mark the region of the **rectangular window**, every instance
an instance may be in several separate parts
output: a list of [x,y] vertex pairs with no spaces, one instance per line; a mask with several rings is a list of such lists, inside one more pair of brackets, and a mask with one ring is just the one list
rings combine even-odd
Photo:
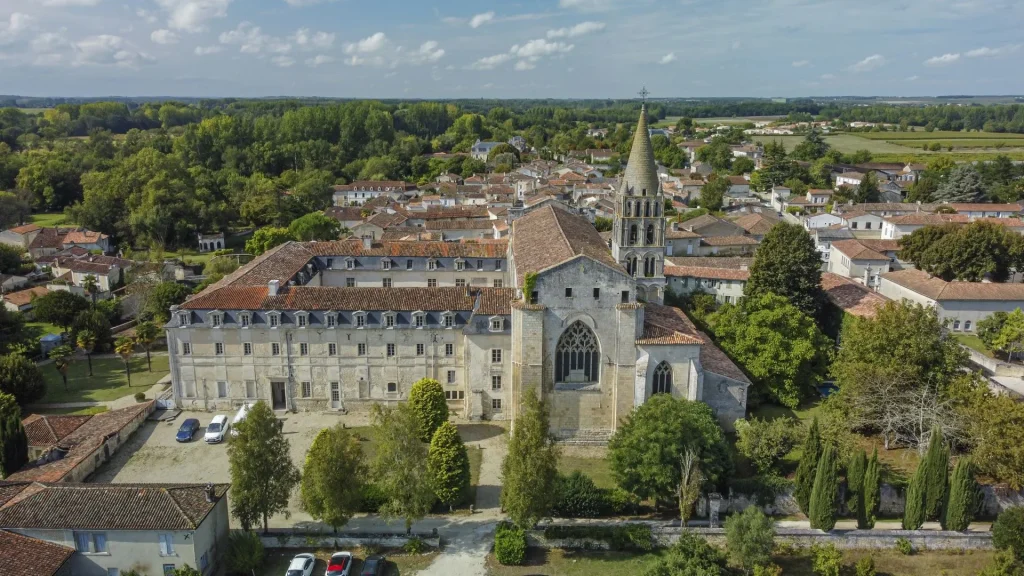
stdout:
[[445,345],[445,355],[448,356],[453,356],[454,352],[454,345],[450,343],[446,344]]
[[252,355],[252,343],[248,342],[244,342],[246,343],[243,343],[243,354],[247,356]]
[[423,344],[417,344],[416,347],[416,353],[419,357],[420,356],[424,355],[425,351],[425,345]]
[[216,328],[221,326],[221,316],[218,314],[215,314],[211,315],[211,322],[212,326]]
[[464,399],[464,391],[458,390],[446,390],[445,393],[446,400],[460,400]]
[[276,314],[273,314],[269,315],[269,323],[271,327],[278,327],[279,323],[279,318]]
[[308,343],[303,342],[299,344],[300,356],[304,356],[308,355]]
[[355,282],[355,278],[350,277],[345,279],[346,283],[346,287],[350,288],[355,287],[356,283]]
[[435,270],[437,266],[437,265],[436,261],[432,260],[428,260],[427,265],[427,269],[431,271]]
[[335,328],[337,321],[337,316],[332,313],[326,315],[326,324],[328,328]]
[[361,343],[357,345],[357,354],[360,356],[365,356],[366,354],[366,345],[365,343]]
[[220,398],[226,398],[228,395],[228,383],[220,380],[217,384],[217,396]]
[[173,538],[173,534],[158,534],[160,550],[160,555],[165,556],[169,556],[174,554]]
[[437,286],[437,280],[432,278],[427,280],[427,284],[428,288],[436,288]]
[[493,319],[490,323],[490,331],[501,331],[503,328],[503,321],[500,319]]
[[354,261],[350,259],[346,261],[346,269],[350,270],[354,269]]
[[397,383],[393,382],[389,382],[388,384],[387,382],[387,392],[390,393],[397,393],[398,391]]
[[492,399],[492,409],[495,411],[501,411],[502,409],[502,400],[500,399]]
[[189,342],[183,342],[182,345],[182,354],[185,355],[191,355],[191,346]]
[[856,221],[852,221],[854,222],[851,222],[851,229],[857,230],[856,229],[858,228],[858,224]]
[[455,286],[458,287],[465,287],[466,285],[466,280],[461,278],[455,280]]
[[456,261],[456,267],[455,265],[456,271],[463,271],[466,264],[462,261]]
[[83,533],[77,532],[73,534],[75,539],[76,550],[81,553],[87,553],[91,552],[91,546],[90,548],[91,541],[89,533]]
[[495,260],[495,271],[501,271],[502,269],[502,261],[500,260]]
[[388,259],[386,259],[381,261],[383,271],[384,270],[390,270],[391,268],[392,262]]
[[415,317],[415,327],[419,328],[423,327],[424,323],[424,316],[421,314],[417,314]]
[[250,323],[250,318],[249,314],[242,314],[240,317],[240,321],[241,327],[246,328],[244,327],[249,327]]
[[391,343],[390,343],[386,345],[386,353],[388,357],[394,357],[396,353],[396,345]]
[[537,291],[532,291],[530,295],[530,304],[537,304],[538,302],[539,296],[539,292]]
[[502,349],[491,349],[491,357],[492,363],[502,363]]
[[478,259],[477,262],[477,269],[479,270],[483,270],[484,266],[484,262],[482,259]]
[[573,296],[573,289],[570,287],[566,287],[565,290],[565,297],[568,298],[572,298]]
[[301,315],[297,315],[297,323],[298,327],[306,327],[307,325],[307,316],[304,314],[299,314]]
[[392,279],[390,278],[383,278],[382,281],[382,287],[385,288],[391,288],[392,286]]
[[593,291],[593,298],[595,299],[599,299],[600,297],[600,288],[594,288]]
[[163,576],[173,576],[175,569],[175,564],[162,564]]
[[493,375],[492,378],[492,391],[499,391],[502,389],[501,376],[499,375]]
[[625,290],[621,292],[621,302],[624,303],[629,303],[629,298],[630,298],[628,290]]
[[333,259],[331,258],[327,258],[326,261],[326,268],[329,269],[333,269]]
[[365,316],[360,314],[356,316],[356,327],[358,328],[365,327]]
[[278,343],[272,343],[271,346],[271,351],[273,356],[277,356],[280,355],[280,344]]
[[307,381],[303,381],[301,384],[301,392],[303,398],[310,398],[312,395],[312,389],[311,382]]
[[447,373],[447,383],[450,384],[454,384],[456,380],[456,371],[454,370],[448,370]]
[[501,279],[497,279],[493,280],[493,287],[496,288],[502,288],[503,286],[503,280]]
[[443,323],[444,327],[449,328],[453,326],[453,316],[451,315],[445,315],[444,317],[444,321]]
[[256,382],[251,380],[245,382],[246,390],[246,398],[256,398]]
[[189,322],[189,313],[180,313],[179,316],[179,326],[188,326]]
[[335,343],[329,343],[328,346],[328,354],[329,356],[333,356],[337,355],[337,344]]
[[223,355],[224,353],[224,344],[219,342],[215,344],[215,354],[218,355]]
[[93,545],[95,553],[108,553],[107,544],[107,537],[105,533],[93,533]]
[[385,327],[390,328],[394,327],[395,319],[394,315],[385,315]]
[[413,260],[409,259],[406,263],[406,269],[408,270],[412,270],[413,268]]

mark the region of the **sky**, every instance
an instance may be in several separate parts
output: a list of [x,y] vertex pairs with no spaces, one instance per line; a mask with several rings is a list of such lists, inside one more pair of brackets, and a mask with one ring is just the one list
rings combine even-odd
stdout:
[[530,0],[515,2],[401,0],[0,0],[0,94],[43,96],[169,96],[228,97],[303,96],[379,98],[632,98],[645,85],[653,98],[719,96],[776,97],[848,95],[924,96],[958,94],[1024,94],[1024,2],[1017,0]]

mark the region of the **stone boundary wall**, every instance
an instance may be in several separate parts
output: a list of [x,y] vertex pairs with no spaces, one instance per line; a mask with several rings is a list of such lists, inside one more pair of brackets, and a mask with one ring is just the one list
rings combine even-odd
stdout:
[[369,544],[386,548],[401,548],[413,538],[419,537],[427,546],[435,549],[440,547],[440,537],[436,532],[428,533],[413,533],[409,535],[403,533],[306,532],[295,530],[278,529],[271,530],[269,534],[260,534],[260,539],[265,548],[284,548],[288,549],[303,548],[348,548],[361,546]]

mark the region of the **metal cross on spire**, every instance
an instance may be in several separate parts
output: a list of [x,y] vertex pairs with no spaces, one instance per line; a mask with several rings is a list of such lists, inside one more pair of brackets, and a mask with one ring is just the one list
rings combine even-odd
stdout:
[[646,99],[647,97],[650,93],[646,88],[646,86],[643,86],[641,90],[637,93],[641,96],[643,103],[646,103]]

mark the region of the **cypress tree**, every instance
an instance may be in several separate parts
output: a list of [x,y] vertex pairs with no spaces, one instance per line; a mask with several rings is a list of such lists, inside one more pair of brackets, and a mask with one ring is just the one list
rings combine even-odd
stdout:
[[800,509],[804,514],[809,516],[811,495],[813,490],[818,462],[821,455],[821,444],[818,421],[815,417],[805,440],[801,458],[796,472],[794,496]]
[[919,530],[924,523],[925,517],[926,470],[927,470],[926,462],[922,461],[915,472],[908,489],[906,497],[906,502],[902,527],[906,530]]
[[846,477],[846,486],[847,508],[856,515],[858,498],[862,491],[862,487],[867,465],[867,456],[865,451],[861,450],[854,453],[848,465]]
[[0,479],[5,478],[18,470],[27,462],[28,456],[27,436],[21,422],[20,409],[13,395],[0,393]]
[[950,456],[948,447],[939,428],[935,427],[932,431],[927,452],[923,463],[924,471],[924,506],[925,518],[931,520],[940,518],[942,514],[942,509],[947,497],[949,460]]
[[810,527],[828,531],[835,526],[838,510],[837,502],[838,498],[838,486],[836,454],[834,448],[828,447],[824,451],[817,466],[810,504]]
[[880,494],[881,478],[877,447],[873,451],[871,459],[867,462],[861,491],[859,497],[862,504],[859,508],[858,517],[858,529],[873,529],[879,511],[881,498]]
[[978,500],[978,488],[974,478],[973,466],[969,457],[964,457],[957,462],[950,481],[949,498],[945,507],[942,525],[943,529],[954,531],[965,531],[973,519]]

